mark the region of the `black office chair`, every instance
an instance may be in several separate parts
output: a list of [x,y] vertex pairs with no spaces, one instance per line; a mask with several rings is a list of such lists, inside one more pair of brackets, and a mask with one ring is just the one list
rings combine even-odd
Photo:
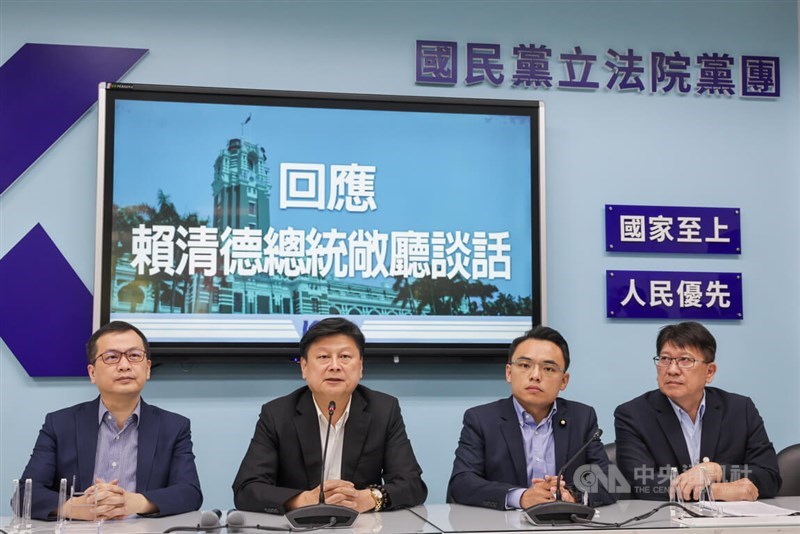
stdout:
[[780,496],[800,496],[800,443],[788,446],[777,454],[777,459],[782,481],[782,485],[777,495]]
[[604,445],[604,447],[610,462],[616,465],[616,442],[611,442]]

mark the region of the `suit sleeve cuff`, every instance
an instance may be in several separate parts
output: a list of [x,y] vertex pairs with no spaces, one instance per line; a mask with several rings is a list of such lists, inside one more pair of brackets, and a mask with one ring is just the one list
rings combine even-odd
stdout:
[[505,503],[506,509],[521,509],[521,498],[524,492],[525,492],[525,488],[515,488],[508,491],[506,495]]

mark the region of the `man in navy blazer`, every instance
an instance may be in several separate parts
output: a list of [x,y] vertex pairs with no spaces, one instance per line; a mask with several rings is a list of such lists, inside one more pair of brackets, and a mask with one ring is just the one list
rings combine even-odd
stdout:
[[[463,426],[447,491],[447,501],[497,509],[527,508],[533,505],[556,500],[556,474],[598,430],[596,413],[590,406],[556,397],[566,388],[569,378],[569,349],[566,340],[553,328],[537,326],[512,342],[506,367],[506,379],[512,390],[511,397],[466,410]],[[575,502],[580,490],[588,492],[589,503],[594,506],[613,503],[617,497],[601,484],[597,484],[599,471],[608,479],[609,460],[601,443],[594,439],[587,448],[564,472],[561,495],[564,501]]]
[[[657,354],[655,360],[659,390],[650,391],[618,407],[615,412],[615,421],[618,465],[633,487],[633,496],[640,499],[665,500],[669,498],[671,468],[676,467],[679,474],[674,489],[686,500],[697,500],[703,487],[710,482],[713,497],[717,500],[753,500],[772,497],[778,492],[781,483],[775,450],[767,435],[763,421],[751,399],[709,386],[716,372],[716,341],[705,327],[695,321],[662,327],[657,340]],[[702,467],[707,481],[703,480]]]
[[198,510],[203,500],[193,455],[189,419],[145,403],[139,396],[150,373],[149,344],[144,336],[135,326],[115,320],[96,331],[87,343],[88,373],[101,395],[96,399],[48,414],[21,479],[33,479],[32,517],[38,519],[53,518],[57,511],[60,480],[65,477],[69,489],[74,479],[76,492],[86,492],[83,496],[69,499],[65,507],[66,515],[75,519],[120,519],[136,513],[163,516]]

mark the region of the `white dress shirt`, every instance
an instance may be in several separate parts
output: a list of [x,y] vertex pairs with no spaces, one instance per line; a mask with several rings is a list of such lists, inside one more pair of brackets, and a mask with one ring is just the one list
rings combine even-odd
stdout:
[[[337,423],[331,426],[327,457],[323,471],[324,475],[324,480],[337,480],[341,479],[341,468],[345,425],[349,416],[349,410],[351,402],[349,398],[342,416]],[[328,424],[328,414],[322,412],[315,398],[314,403],[318,416],[318,420],[320,432],[321,448],[324,454],[325,446],[325,440]]]

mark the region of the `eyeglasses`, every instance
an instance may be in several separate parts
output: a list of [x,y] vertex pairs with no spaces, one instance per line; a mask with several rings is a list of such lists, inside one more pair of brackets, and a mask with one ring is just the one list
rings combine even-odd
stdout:
[[697,363],[706,363],[705,361],[696,359],[686,356],[676,357],[660,356],[656,356],[652,359],[657,367],[669,368],[673,361],[676,362],[677,366],[684,369],[692,368]]
[[133,349],[126,352],[109,351],[98,356],[92,363],[93,364],[102,359],[103,362],[108,365],[115,365],[119,363],[124,356],[130,363],[134,364],[143,362],[146,357],[146,353],[140,349]]
[[537,365],[541,374],[547,378],[551,378],[567,371],[561,368],[556,365],[548,362],[538,363],[526,358],[511,361],[509,364],[518,370],[523,373],[530,373]]

